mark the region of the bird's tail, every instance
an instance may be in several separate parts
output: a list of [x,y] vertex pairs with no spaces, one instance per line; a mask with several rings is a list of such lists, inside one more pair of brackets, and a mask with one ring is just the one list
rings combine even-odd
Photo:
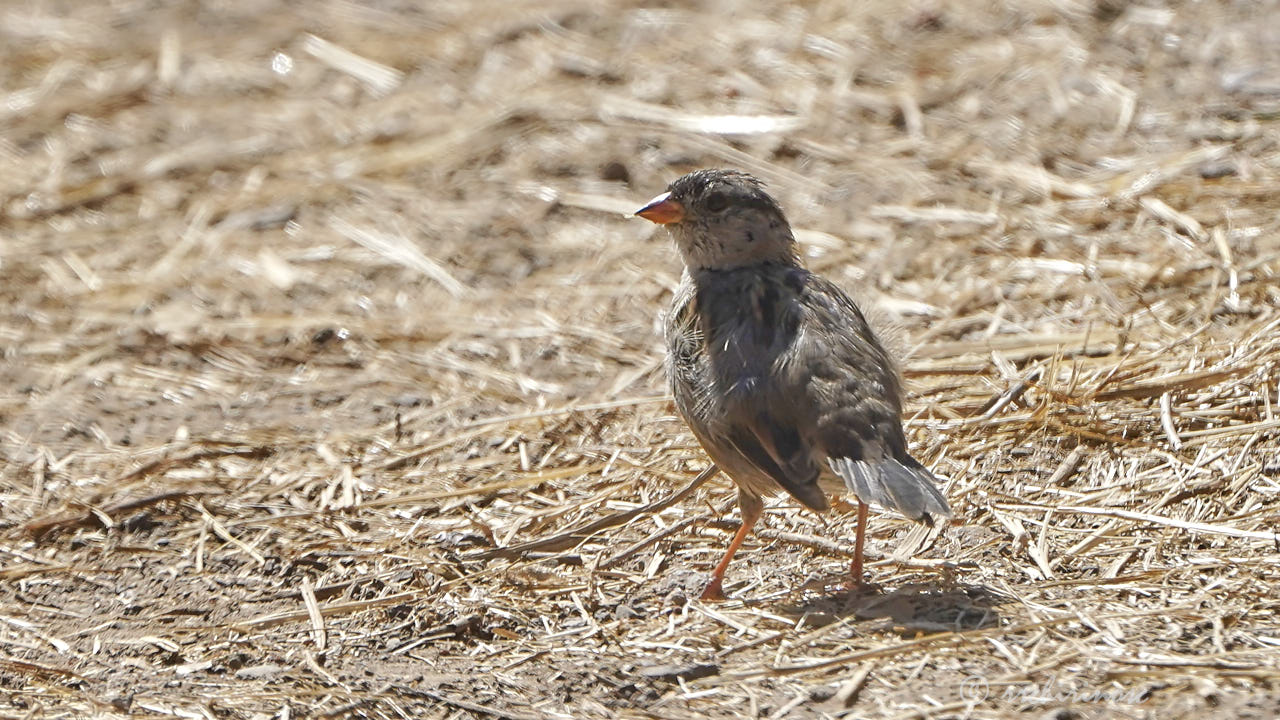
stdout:
[[898,510],[910,519],[932,525],[934,517],[951,518],[953,514],[945,498],[937,488],[935,478],[929,470],[915,462],[909,466],[889,457],[872,462],[853,460],[846,458],[832,458],[828,460],[832,469],[844,482],[847,488],[861,501],[878,505],[885,508]]

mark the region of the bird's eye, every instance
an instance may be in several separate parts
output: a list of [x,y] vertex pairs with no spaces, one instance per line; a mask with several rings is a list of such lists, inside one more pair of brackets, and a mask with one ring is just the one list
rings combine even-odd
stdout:
[[708,211],[718,213],[726,209],[729,203],[727,196],[723,193],[719,192],[714,192],[706,197],[704,204]]

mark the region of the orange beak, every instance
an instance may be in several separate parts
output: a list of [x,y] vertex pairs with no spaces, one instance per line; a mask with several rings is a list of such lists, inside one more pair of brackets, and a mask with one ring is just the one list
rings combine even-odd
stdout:
[[666,192],[656,197],[634,214],[657,224],[666,224],[677,223],[685,218],[685,208],[681,203],[671,198],[671,192]]

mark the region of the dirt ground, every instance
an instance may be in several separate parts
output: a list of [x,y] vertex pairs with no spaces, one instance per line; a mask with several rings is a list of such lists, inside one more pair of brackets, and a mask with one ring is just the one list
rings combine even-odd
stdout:
[[[1276,718],[1280,707],[1280,3],[1083,0],[649,4],[619,0],[449,2],[231,0],[23,1],[0,7],[0,718],[373,718]],[[658,318],[680,276],[666,234],[625,214],[697,167],[734,167],[760,175],[786,208],[810,264],[872,307],[904,360],[912,452],[940,475],[959,522],[929,531],[889,512],[871,515],[871,586],[846,588],[853,518],[814,515],[779,497],[729,571],[726,604],[695,599],[736,524],[731,483],[719,476],[668,502],[708,464],[666,396]]]

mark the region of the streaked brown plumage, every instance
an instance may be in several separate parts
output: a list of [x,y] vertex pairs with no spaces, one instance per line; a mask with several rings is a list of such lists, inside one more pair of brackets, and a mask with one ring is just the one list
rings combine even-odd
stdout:
[[858,500],[858,525],[852,569],[855,583],[861,581],[867,502],[895,510],[925,524],[952,514],[931,473],[909,454],[901,422],[901,385],[895,366],[854,302],[835,285],[803,268],[784,213],[754,177],[731,170],[702,170],[680,178],[636,214],[668,227],[687,270],[666,321],[669,378],[677,407],[706,452],[738,485],[742,524],[702,597],[723,599],[722,582],[727,565],[763,511],[762,497],[784,490],[815,512],[830,509],[826,491],[852,492]]

